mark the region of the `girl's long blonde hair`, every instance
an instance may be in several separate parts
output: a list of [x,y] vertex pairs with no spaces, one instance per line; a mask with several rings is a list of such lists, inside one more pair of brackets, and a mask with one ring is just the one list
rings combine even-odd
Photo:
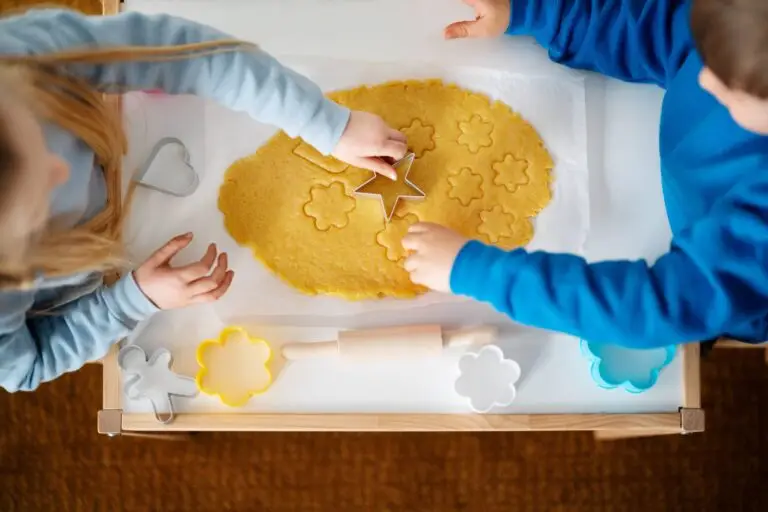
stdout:
[[[165,47],[110,47],[95,49],[72,50],[40,55],[0,55],[0,70],[18,69],[24,78],[29,100],[45,121],[53,123],[67,130],[83,141],[94,151],[96,163],[104,170],[108,191],[106,206],[100,213],[83,225],[63,231],[50,227],[30,240],[24,251],[23,263],[7,264],[0,250],[0,288],[19,288],[29,284],[39,272],[47,276],[59,276],[88,271],[106,272],[119,269],[125,265],[121,236],[125,214],[122,195],[121,162],[127,148],[127,143],[119,112],[117,96],[104,93],[95,86],[66,71],[69,65],[100,65],[127,62],[162,62],[205,57],[220,53],[256,49],[255,45],[242,41],[229,39]],[[3,194],[19,194],[19,190],[3,190]],[[129,203],[131,197],[128,193],[125,203]],[[2,172],[15,172],[11,169]]]

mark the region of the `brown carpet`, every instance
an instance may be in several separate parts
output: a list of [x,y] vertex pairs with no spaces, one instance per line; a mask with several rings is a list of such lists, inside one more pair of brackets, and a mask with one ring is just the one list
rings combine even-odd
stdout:
[[[100,367],[92,366],[43,387],[34,394],[0,395],[0,512],[89,511],[245,511],[438,511],[546,511],[768,511],[768,370],[760,353],[747,350],[718,351],[703,367],[707,432],[701,435],[596,443],[588,433],[520,434],[202,434],[187,442],[148,441],[131,438],[110,439],[96,435],[96,415],[101,399]],[[100,12],[99,0],[74,0],[68,3],[91,13]],[[0,10],[47,1],[0,0]]]
[[0,395],[0,512],[65,511],[330,511],[547,511],[768,511],[768,369],[760,352],[749,350],[719,350],[703,365],[705,405],[708,425],[705,434],[596,443],[588,433],[419,434],[201,434],[185,442],[100,437],[95,430],[100,398],[100,368],[93,366],[44,386],[33,394]]

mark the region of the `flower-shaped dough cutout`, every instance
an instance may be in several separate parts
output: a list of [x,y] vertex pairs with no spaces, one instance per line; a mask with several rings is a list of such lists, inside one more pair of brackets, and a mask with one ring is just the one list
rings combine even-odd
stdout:
[[475,199],[480,199],[483,195],[482,185],[483,181],[482,175],[474,172],[469,167],[465,167],[453,172],[448,177],[448,181],[451,187],[448,194],[449,198],[456,199],[463,206],[467,206]]
[[513,155],[509,154],[505,156],[504,160],[493,164],[492,167],[496,174],[494,178],[494,184],[504,186],[509,192],[514,192],[522,186],[529,183],[530,177],[528,173],[529,163],[525,160],[516,159]]
[[349,220],[349,214],[355,207],[355,200],[347,194],[343,183],[335,181],[328,185],[316,185],[310,189],[310,199],[304,206],[304,213],[308,216],[314,219],[315,227],[321,231],[328,231],[331,227],[342,228],[348,224]]
[[492,146],[492,142],[491,134],[493,130],[493,125],[485,121],[479,115],[473,115],[468,122],[460,122],[459,127],[462,133],[458,139],[459,144],[466,145],[471,153],[478,153],[481,148]]
[[425,125],[420,119],[415,119],[410,125],[400,130],[407,138],[409,146],[417,158],[423,157],[424,153],[435,148],[435,139],[434,141],[435,128],[429,125]]
[[511,238],[514,234],[513,227],[516,219],[514,215],[503,211],[502,207],[497,205],[490,210],[486,210],[480,213],[481,223],[478,229],[479,233],[486,236],[491,243],[498,243],[501,238]]
[[385,226],[384,230],[380,231],[376,236],[377,243],[386,249],[386,256],[390,261],[397,262],[403,260],[407,255],[407,251],[403,248],[402,241],[403,237],[407,234],[409,227],[419,221],[418,217],[412,214],[408,214],[403,217],[395,217]]
[[468,399],[471,408],[478,413],[485,413],[497,406],[504,407],[510,405],[516,397],[516,385],[521,375],[521,369],[515,361],[505,358],[501,349],[494,345],[486,345],[476,353],[465,354],[459,361],[460,376],[455,383],[454,388],[459,395]]
[[237,327],[228,327],[223,330],[217,339],[207,340],[200,344],[197,350],[197,360],[200,367],[195,379],[199,388],[203,393],[218,397],[225,404],[232,407],[244,406],[250,398],[267,390],[272,383],[272,376],[268,366],[271,356],[271,349],[266,341],[250,337],[244,329]]
[[582,352],[591,362],[591,374],[596,383],[601,387],[608,389],[622,388],[631,393],[640,393],[646,391],[655,385],[662,370],[672,362],[676,354],[676,347],[672,346],[644,350],[632,349],[614,345],[593,343],[582,340],[581,345]]

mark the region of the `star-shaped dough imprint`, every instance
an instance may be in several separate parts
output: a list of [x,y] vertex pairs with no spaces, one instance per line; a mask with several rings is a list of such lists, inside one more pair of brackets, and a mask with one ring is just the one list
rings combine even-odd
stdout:
[[514,192],[521,186],[529,183],[530,179],[528,172],[529,164],[527,160],[517,158],[511,154],[507,154],[503,161],[497,162],[492,165],[492,169],[495,171],[494,184],[504,186],[509,192]]
[[483,195],[482,185],[483,179],[482,175],[475,173],[469,167],[464,167],[451,173],[448,178],[449,183],[451,187],[448,194],[450,198],[458,200],[462,206],[467,206],[475,199],[480,199]]
[[485,121],[478,115],[473,115],[468,122],[460,122],[459,127],[462,133],[458,138],[458,142],[463,145],[467,146],[471,153],[478,153],[482,147],[490,147],[492,144],[491,134],[493,130],[493,125]]
[[479,233],[486,236],[489,242],[496,244],[502,238],[510,238],[514,235],[513,226],[515,222],[515,216],[510,213],[504,212],[501,206],[497,205],[490,210],[485,210],[480,213],[481,223],[478,229]]
[[343,183],[335,181],[328,185],[316,185],[310,189],[310,200],[305,204],[303,209],[305,214],[309,217],[313,218],[317,229],[321,231],[327,231],[332,227],[341,228],[347,225],[349,221],[349,214],[355,207],[355,203],[354,199],[347,195]]
[[413,214],[409,214],[404,217],[397,217],[385,226],[384,230],[377,233],[376,238],[377,243],[383,247],[386,251],[386,256],[390,261],[397,262],[401,261],[407,256],[407,252],[403,247],[402,240],[407,233],[410,226],[419,221],[418,217]]
[[409,146],[415,154],[416,158],[420,158],[428,151],[435,149],[435,139],[434,141],[435,128],[429,125],[425,125],[420,119],[415,119],[409,126],[405,127],[400,130],[407,138]]
[[422,199],[426,196],[424,192],[407,179],[415,157],[415,153],[409,153],[404,158],[397,162],[393,166],[397,172],[397,180],[393,181],[386,177],[377,174],[354,190],[354,195],[378,199],[382,206],[384,217],[386,222],[390,221],[400,200],[415,200]]

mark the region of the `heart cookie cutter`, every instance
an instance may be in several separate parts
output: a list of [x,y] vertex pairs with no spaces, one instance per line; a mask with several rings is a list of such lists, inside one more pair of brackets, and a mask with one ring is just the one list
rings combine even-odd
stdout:
[[[199,186],[199,176],[197,171],[191,163],[191,159],[189,151],[185,144],[179,139],[175,137],[165,137],[156,143],[147,159],[136,174],[133,181],[139,186],[151,189],[159,192],[177,197],[187,197],[193,194]],[[175,145],[182,149],[182,162],[191,172],[191,181],[183,191],[176,191],[145,182],[144,178],[161,151],[168,145]]]

